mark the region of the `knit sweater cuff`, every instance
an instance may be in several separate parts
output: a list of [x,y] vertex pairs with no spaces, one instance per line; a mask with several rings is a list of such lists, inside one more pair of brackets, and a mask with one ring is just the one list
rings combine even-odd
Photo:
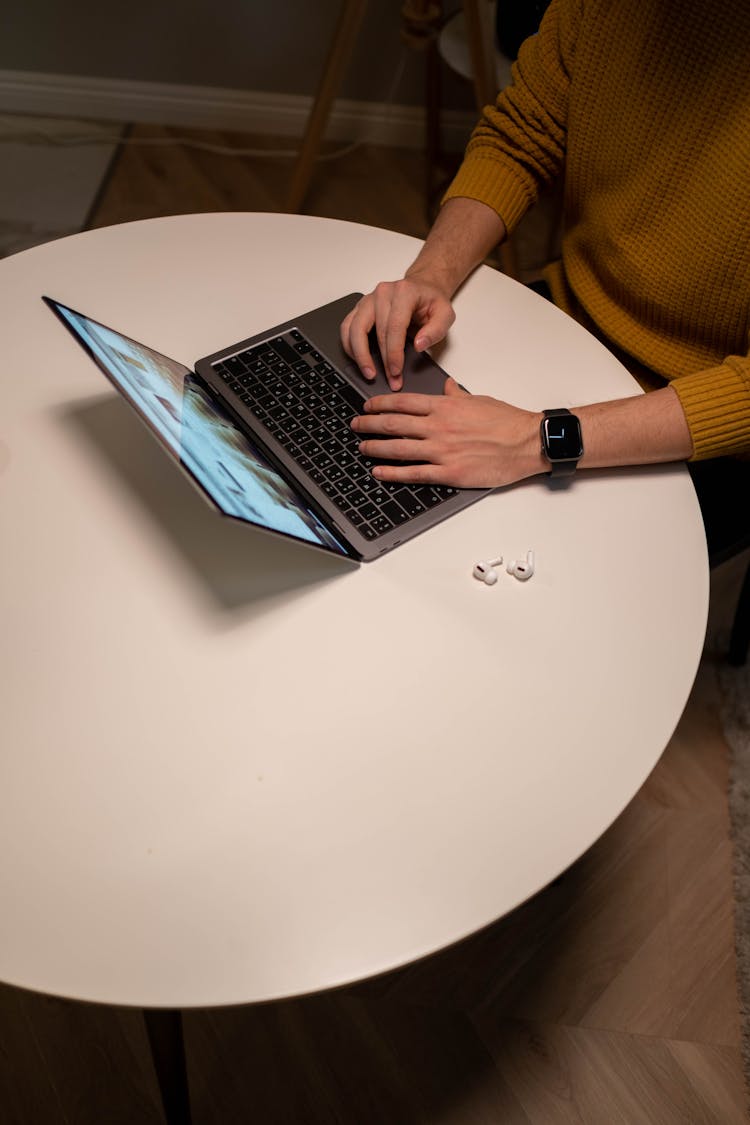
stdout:
[[513,230],[532,202],[527,186],[518,179],[509,168],[501,166],[496,156],[492,159],[466,158],[441,202],[446,202],[449,198],[462,197],[477,200],[492,208],[500,216],[509,234]]
[[732,357],[720,366],[673,379],[670,384],[677,393],[686,416],[694,447],[693,460],[701,460],[717,456],[726,456],[747,452],[750,448],[750,374],[747,370],[747,361]]

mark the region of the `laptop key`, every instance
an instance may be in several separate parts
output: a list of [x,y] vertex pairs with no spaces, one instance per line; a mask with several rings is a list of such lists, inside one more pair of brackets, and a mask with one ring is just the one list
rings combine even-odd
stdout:
[[[369,470],[361,464],[356,463],[348,467],[349,476],[356,481],[360,488],[363,481],[372,479]],[[339,463],[345,464],[344,458],[348,455],[345,453],[339,456]]]
[[276,353],[284,360],[291,365],[295,363],[298,359],[298,352],[282,337],[278,337],[270,343]]
[[365,398],[350,384],[344,383],[339,394],[354,410],[358,414],[363,413]]
[[457,493],[457,490],[448,486],[434,485],[433,489],[438,495],[441,500],[447,499]]
[[378,535],[383,534],[390,530],[393,526],[389,519],[384,515],[381,514],[370,520],[370,526],[375,530]]
[[242,359],[238,356],[234,356],[223,361],[225,366],[233,375],[238,376],[245,373],[247,369]]
[[300,398],[308,407],[308,408],[314,412],[321,406],[321,399],[313,388],[307,386],[300,392]]
[[395,493],[394,498],[406,511],[411,516],[416,516],[421,512],[425,511],[425,506],[417,496],[410,489],[404,488]]
[[389,500],[385,503],[381,505],[381,512],[395,525],[401,524],[407,521],[409,517],[405,510],[394,500]]
[[278,423],[283,424],[290,422],[290,416],[284,406],[280,404],[278,404],[269,409],[270,416]]
[[389,499],[389,495],[386,489],[381,486],[376,484],[376,487],[370,490],[368,494],[371,501],[379,505],[383,504]]
[[418,486],[411,490],[415,498],[427,508],[431,508],[442,502],[443,498],[430,486]]
[[316,446],[316,452],[311,455],[311,459],[317,468],[324,469],[324,470],[330,468],[333,464],[332,459],[325,453],[320,451],[319,446]]

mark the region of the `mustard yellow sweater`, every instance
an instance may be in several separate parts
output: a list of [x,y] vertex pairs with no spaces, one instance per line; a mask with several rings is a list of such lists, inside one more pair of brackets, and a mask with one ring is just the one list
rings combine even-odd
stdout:
[[464,161],[447,195],[480,199],[500,215],[510,232],[544,187],[564,175],[564,219],[561,267],[550,279],[556,301],[570,308],[580,307],[608,341],[668,381],[678,393],[690,427],[695,459],[750,452],[750,0],[552,0],[538,33],[523,45],[509,86],[485,112],[470,141]]

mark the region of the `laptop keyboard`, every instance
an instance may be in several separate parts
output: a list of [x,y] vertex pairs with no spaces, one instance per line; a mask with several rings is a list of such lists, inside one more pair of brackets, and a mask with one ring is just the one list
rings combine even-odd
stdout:
[[395,484],[378,481],[372,476],[373,465],[384,462],[364,457],[358,450],[359,437],[349,428],[353,418],[361,413],[365,399],[346,381],[299,330],[294,329],[214,364],[215,370],[231,391],[244,403],[365,539],[373,540],[447,500],[458,490],[444,486]]

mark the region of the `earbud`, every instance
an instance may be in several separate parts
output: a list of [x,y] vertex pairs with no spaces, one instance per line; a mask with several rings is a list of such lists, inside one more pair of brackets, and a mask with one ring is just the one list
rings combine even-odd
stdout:
[[488,585],[492,585],[496,583],[498,579],[497,571],[493,568],[502,564],[503,560],[502,556],[494,560],[477,562],[473,569],[473,576]]
[[534,573],[534,551],[530,549],[527,553],[526,560],[515,560],[509,563],[507,567],[507,572],[519,580],[524,581],[528,580]]

